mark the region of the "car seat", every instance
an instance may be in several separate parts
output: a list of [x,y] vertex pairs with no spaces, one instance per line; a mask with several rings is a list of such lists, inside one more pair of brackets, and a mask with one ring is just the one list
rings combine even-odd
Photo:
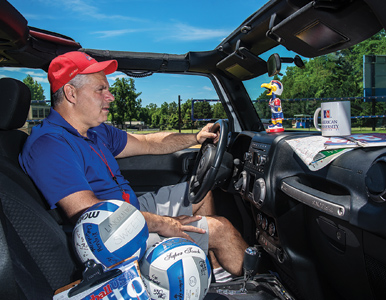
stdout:
[[0,78],[0,103],[2,107],[0,111],[0,244],[0,294],[2,299],[51,299],[55,290],[74,281],[77,268],[66,235],[55,219],[48,213],[47,208],[40,194],[30,179],[22,170],[18,163],[18,155],[28,135],[18,129],[25,124],[31,101],[31,94],[29,88],[23,83],[17,80],[9,78]]

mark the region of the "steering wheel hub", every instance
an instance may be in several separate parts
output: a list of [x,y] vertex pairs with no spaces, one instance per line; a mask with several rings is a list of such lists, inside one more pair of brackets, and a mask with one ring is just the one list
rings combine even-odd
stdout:
[[203,179],[205,175],[205,174],[213,163],[215,156],[216,152],[216,148],[214,144],[210,144],[206,145],[201,158],[198,166],[196,175],[199,180]]

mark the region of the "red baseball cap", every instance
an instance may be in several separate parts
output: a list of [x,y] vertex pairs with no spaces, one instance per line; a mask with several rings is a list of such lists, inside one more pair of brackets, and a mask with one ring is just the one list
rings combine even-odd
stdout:
[[107,75],[112,73],[117,70],[118,64],[116,60],[111,60],[99,62],[84,52],[74,51],[72,52],[68,52],[62,55],[58,56],[52,60],[48,69],[48,79],[51,85],[51,89],[53,93],[66,84],[78,74],[87,74],[96,73],[102,71]]

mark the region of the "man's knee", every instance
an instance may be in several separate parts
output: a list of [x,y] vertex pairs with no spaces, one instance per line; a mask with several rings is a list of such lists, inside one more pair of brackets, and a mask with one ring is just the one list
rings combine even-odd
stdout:
[[228,235],[233,234],[236,230],[230,222],[229,220],[224,217],[220,216],[209,216],[211,217],[207,217],[208,226],[209,230],[209,239],[221,239],[227,236]]

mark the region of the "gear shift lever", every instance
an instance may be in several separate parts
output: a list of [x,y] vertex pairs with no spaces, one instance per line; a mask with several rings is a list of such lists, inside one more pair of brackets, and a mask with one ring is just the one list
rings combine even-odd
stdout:
[[258,263],[259,258],[260,260],[261,254],[261,253],[257,247],[249,247],[245,250],[244,257],[243,266],[244,276],[244,280],[242,290],[243,292],[247,292],[246,289],[246,284],[248,280],[249,280],[256,270]]

